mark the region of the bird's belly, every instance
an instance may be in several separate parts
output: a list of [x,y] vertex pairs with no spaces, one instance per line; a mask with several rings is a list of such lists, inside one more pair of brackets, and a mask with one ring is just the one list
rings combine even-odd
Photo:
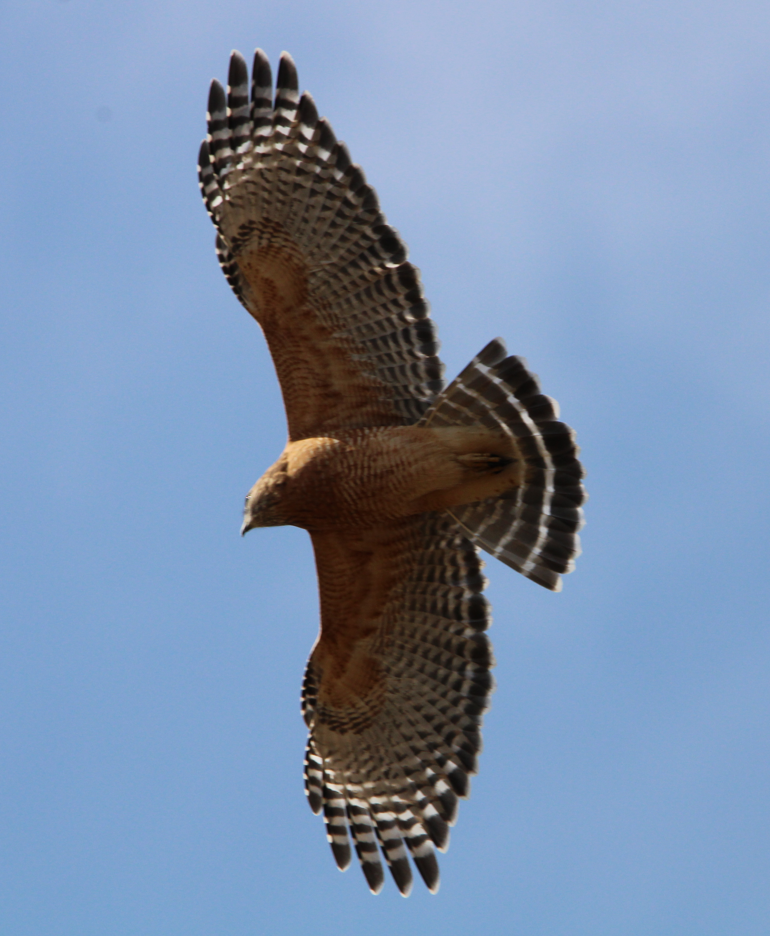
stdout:
[[341,432],[329,437],[307,439],[289,443],[286,450],[288,469],[285,506],[293,524],[312,531],[373,526],[380,522],[420,512],[416,502],[429,491],[450,487],[462,477],[462,469],[450,452],[438,441],[432,431],[415,427],[377,427]]
[[[371,527],[386,521],[495,496],[521,480],[514,444],[507,436],[474,427],[454,427],[434,428],[407,426],[348,430],[325,437],[290,442],[284,454],[287,461],[287,481],[284,507],[291,523],[312,531]],[[501,462],[486,457],[496,452],[505,457]]]

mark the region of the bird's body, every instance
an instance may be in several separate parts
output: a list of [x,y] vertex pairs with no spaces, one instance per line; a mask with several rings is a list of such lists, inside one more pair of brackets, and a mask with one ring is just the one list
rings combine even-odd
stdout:
[[307,94],[299,98],[295,65],[283,54],[274,101],[269,63],[257,49],[250,88],[244,59],[232,53],[228,94],[214,81],[209,100],[209,137],[201,148],[199,182],[217,231],[217,253],[229,283],[265,334],[282,388],[290,436],[283,454],[248,493],[242,530],[290,523],[310,531],[318,575],[322,630],[309,660],[303,687],[303,714],[310,730],[305,769],[307,795],[314,812],[323,811],[332,850],[341,869],[349,864],[351,838],[371,890],[381,889],[383,855],[402,894],[412,887],[408,853],[431,891],[439,885],[434,847],[445,850],[460,796],[466,796],[480,746],[480,723],[492,689],[489,614],[477,545],[542,585],[556,591],[577,554],[584,496],[574,437],[521,358],[507,357],[501,340],[492,341],[447,388],[443,384],[436,337],[415,267],[406,261],[406,249],[380,211],[376,195]]
[[248,522],[246,527],[291,524],[315,533],[331,530],[357,529],[425,512],[473,502],[499,494],[518,485],[523,470],[513,440],[503,434],[472,427],[447,427],[399,426],[340,430],[336,433],[289,442],[281,456],[251,491],[246,506],[247,521],[262,514],[262,504],[267,492],[271,515],[281,520]]

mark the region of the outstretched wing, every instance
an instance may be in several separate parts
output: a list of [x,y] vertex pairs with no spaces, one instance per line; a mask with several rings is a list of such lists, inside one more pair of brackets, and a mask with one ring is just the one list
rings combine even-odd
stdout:
[[482,717],[492,688],[492,649],[484,632],[489,624],[489,608],[481,593],[485,584],[477,551],[448,517],[428,513],[373,530],[313,535],[321,602],[321,634],[308,663],[303,690],[303,714],[310,730],[306,760],[306,788],[312,810],[323,813],[332,850],[340,869],[351,861],[351,838],[371,891],[378,892],[384,882],[380,851],[401,892],[408,895],[412,881],[409,854],[431,891],[438,889],[439,873],[434,849],[446,850],[459,798],[469,793],[469,775],[475,773]]
[[443,384],[436,334],[422,290],[417,269],[406,261],[407,251],[395,230],[387,225],[375,193],[325,119],[320,119],[310,94],[299,96],[296,68],[287,52],[281,56],[274,102],[270,65],[262,50],[256,50],[249,96],[248,68],[238,52],[232,53],[227,96],[218,81],[211,82],[207,137],[200,149],[199,176],[204,200],[217,229],[217,255],[231,287],[265,332],[282,389],[291,440],[334,429],[411,423],[419,419]]

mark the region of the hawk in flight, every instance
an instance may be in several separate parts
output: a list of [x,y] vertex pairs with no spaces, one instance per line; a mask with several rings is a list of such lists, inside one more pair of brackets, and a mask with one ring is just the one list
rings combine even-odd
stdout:
[[321,625],[304,677],[301,708],[309,730],[305,762],[305,787],[312,811],[323,814],[334,858],[343,870],[351,861],[351,840],[371,891],[380,891],[384,878],[381,855],[404,896],[412,889],[411,859],[431,892],[439,888],[436,850],[446,850],[460,799],[467,796],[481,746],[480,726],[493,687],[491,646],[485,632],[490,621],[479,547],[544,587],[555,591],[579,552],[583,472],[572,432],[521,357],[508,357],[501,339],[489,343],[448,387],[443,382],[436,333],[416,268],[408,261],[405,246],[380,209],[377,195],[307,93],[299,95],[296,67],[288,53],[281,56],[274,96],[269,59],[257,49],[251,76],[239,52],[231,55],[227,93],[216,80],[210,85],[207,138],[200,147],[199,178],[205,204],[217,230],[216,251],[229,285],[264,332],[282,389],[288,424],[288,445],[247,496],[242,530],[290,523],[310,532],[317,567]]

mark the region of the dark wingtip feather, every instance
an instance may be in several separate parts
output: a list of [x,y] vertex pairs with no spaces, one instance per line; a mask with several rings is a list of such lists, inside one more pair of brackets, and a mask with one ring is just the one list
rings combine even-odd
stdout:
[[457,819],[458,809],[458,799],[456,793],[448,787],[437,794],[437,799],[443,810],[445,820],[449,826],[453,825]]
[[221,178],[225,171],[231,154],[230,145],[230,132],[227,115],[227,105],[225,91],[220,83],[215,79],[211,81],[208,102],[207,124],[211,161],[217,175]]
[[470,785],[468,776],[464,770],[458,766],[447,772],[447,777],[455,793],[461,798],[465,798],[469,795]]
[[531,580],[551,591],[556,592],[561,592],[563,587],[563,583],[560,575],[547,568],[540,567],[528,574]]
[[269,60],[267,56],[261,48],[256,48],[254,55],[252,69],[252,87],[264,88],[265,87],[272,88],[272,72]]
[[350,865],[352,855],[350,845],[337,843],[331,840],[330,844],[336,864],[340,871],[345,871]]
[[429,891],[433,894],[437,893],[440,885],[440,878],[438,862],[434,853],[432,852],[427,855],[422,857],[415,857],[414,862],[421,876]]
[[368,862],[362,863],[361,867],[369,888],[373,894],[379,894],[384,884],[384,873],[381,863],[379,862]]
[[226,96],[224,88],[217,79],[212,79],[210,86],[208,101],[208,112],[207,116],[210,121],[215,113],[226,110]]
[[430,837],[436,847],[441,851],[445,851],[448,847],[450,835],[448,824],[439,814],[424,818],[424,823]]
[[283,51],[280,56],[278,73],[276,83],[276,90],[298,91],[298,75],[295,63],[291,55],[287,52]]
[[300,100],[298,111],[298,116],[301,124],[313,130],[319,119],[318,112],[314,101],[312,97],[308,92],[304,92]]
[[282,133],[286,134],[295,116],[299,100],[297,71],[291,56],[285,52],[281,56],[276,83],[273,120],[275,128],[283,128]]
[[240,85],[248,84],[248,68],[244,58],[239,51],[233,50],[231,53],[228,75],[228,85],[232,88],[236,87]]
[[335,167],[339,172],[344,173],[352,164],[350,154],[346,145],[343,141],[338,141],[335,148],[336,150],[335,157]]
[[326,118],[321,118],[318,122],[319,135],[317,145],[320,153],[324,154],[324,158],[328,158],[331,154],[337,142],[336,136]]
[[258,48],[254,54],[251,85],[251,118],[255,135],[259,137],[265,137],[269,132],[272,125],[273,113],[273,96],[272,73],[269,61],[263,51]]
[[[534,379],[534,375],[529,372],[525,358],[518,356],[510,356],[499,363],[495,370],[496,375],[501,381],[509,386],[511,390],[515,393],[523,383]],[[532,391],[534,393],[538,392],[539,388]]]
[[413,878],[411,868],[407,858],[399,858],[391,861],[390,866],[391,875],[399,891],[403,897],[408,897],[411,893],[413,882]]

